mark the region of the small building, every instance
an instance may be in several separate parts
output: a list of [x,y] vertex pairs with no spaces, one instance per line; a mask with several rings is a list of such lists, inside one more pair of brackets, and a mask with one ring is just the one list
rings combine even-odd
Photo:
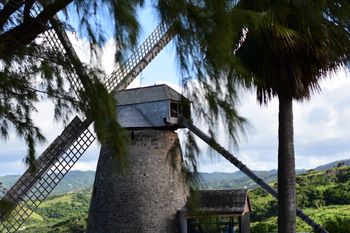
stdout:
[[193,208],[188,207],[191,205],[187,204],[185,208],[180,211],[181,233],[207,233],[211,232],[230,233],[250,233],[250,216],[251,208],[247,189],[241,189],[239,190],[200,190],[194,193],[195,198],[191,198]]
[[125,128],[179,128],[177,117],[183,117],[189,119],[191,118],[190,109],[190,104],[189,100],[165,84],[138,88],[122,90],[117,93],[117,102],[118,122]]

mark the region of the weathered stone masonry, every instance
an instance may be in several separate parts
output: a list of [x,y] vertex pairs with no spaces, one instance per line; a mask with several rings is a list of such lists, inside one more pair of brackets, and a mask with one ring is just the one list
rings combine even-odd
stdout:
[[103,146],[101,150],[97,168],[95,181],[88,219],[88,233],[180,233],[179,220],[177,216],[177,211],[183,208],[186,202],[186,189],[184,180],[181,174],[182,164],[181,153],[177,134],[171,131],[147,129],[148,130],[129,131],[132,138],[129,148],[129,165],[126,176],[122,176],[116,171],[117,167],[112,165],[112,155],[107,146]]

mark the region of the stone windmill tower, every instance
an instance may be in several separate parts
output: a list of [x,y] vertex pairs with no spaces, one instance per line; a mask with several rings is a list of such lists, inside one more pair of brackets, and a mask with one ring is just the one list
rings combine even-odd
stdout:
[[177,214],[186,204],[186,186],[182,169],[182,159],[178,136],[174,131],[179,125],[168,122],[177,122],[178,117],[190,118],[190,108],[188,100],[166,85],[159,85],[122,91],[118,92],[118,120],[123,127],[127,128],[130,140],[129,151],[129,166],[125,175],[119,174],[112,161],[113,153],[108,149],[108,145],[102,146],[98,163],[89,214],[87,233],[110,232],[130,233],[134,232],[153,233],[180,233],[180,223]]

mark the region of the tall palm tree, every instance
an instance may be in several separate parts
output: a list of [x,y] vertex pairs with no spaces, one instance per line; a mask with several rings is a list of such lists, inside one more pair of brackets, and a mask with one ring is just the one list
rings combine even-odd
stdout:
[[[295,233],[296,204],[295,195],[295,168],[293,126],[293,100],[302,101],[310,98],[312,92],[319,90],[318,81],[328,73],[348,65],[350,56],[350,4],[344,0],[250,0],[230,1],[220,0],[213,3],[209,1],[201,1],[195,3],[191,1],[181,1],[178,27],[180,32],[177,46],[180,60],[184,65],[189,53],[190,60],[195,66],[195,74],[203,74],[198,81],[205,82],[209,80],[217,84],[216,89],[212,85],[204,91],[211,94],[207,96],[210,103],[221,103],[218,97],[212,94],[216,91],[222,93],[222,83],[226,84],[227,89],[231,91],[235,97],[235,86],[237,82],[249,87],[254,86],[257,91],[257,98],[260,104],[266,103],[276,95],[279,101],[278,156],[278,233]],[[172,1],[159,1],[166,6]]]
[[272,1],[256,4],[257,1],[241,1],[238,7],[262,13],[261,20],[264,24],[263,29],[255,22],[248,26],[244,41],[237,51],[236,55],[240,62],[247,70],[251,71],[254,77],[253,82],[257,89],[257,98],[260,103],[265,103],[273,96],[277,96],[279,101],[278,154],[278,225],[279,232],[295,232],[295,211],[296,207],[295,192],[295,170],[293,124],[293,100],[302,100],[310,98],[310,93],[319,89],[318,83],[321,77],[325,77],[328,72],[335,71],[339,66],[344,66],[349,62],[350,50],[350,35],[346,28],[339,25],[325,14],[330,10],[326,1]]

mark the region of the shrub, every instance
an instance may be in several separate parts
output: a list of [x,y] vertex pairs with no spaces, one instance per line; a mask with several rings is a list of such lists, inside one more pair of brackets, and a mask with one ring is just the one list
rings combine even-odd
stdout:
[[350,182],[346,182],[348,183],[344,183],[337,185],[337,186],[326,189],[324,193],[324,198],[327,205],[347,204],[350,204]]
[[335,218],[328,219],[324,224],[324,228],[328,230],[329,232],[330,233],[345,233],[349,232],[350,226],[350,216],[349,218],[333,217]]

